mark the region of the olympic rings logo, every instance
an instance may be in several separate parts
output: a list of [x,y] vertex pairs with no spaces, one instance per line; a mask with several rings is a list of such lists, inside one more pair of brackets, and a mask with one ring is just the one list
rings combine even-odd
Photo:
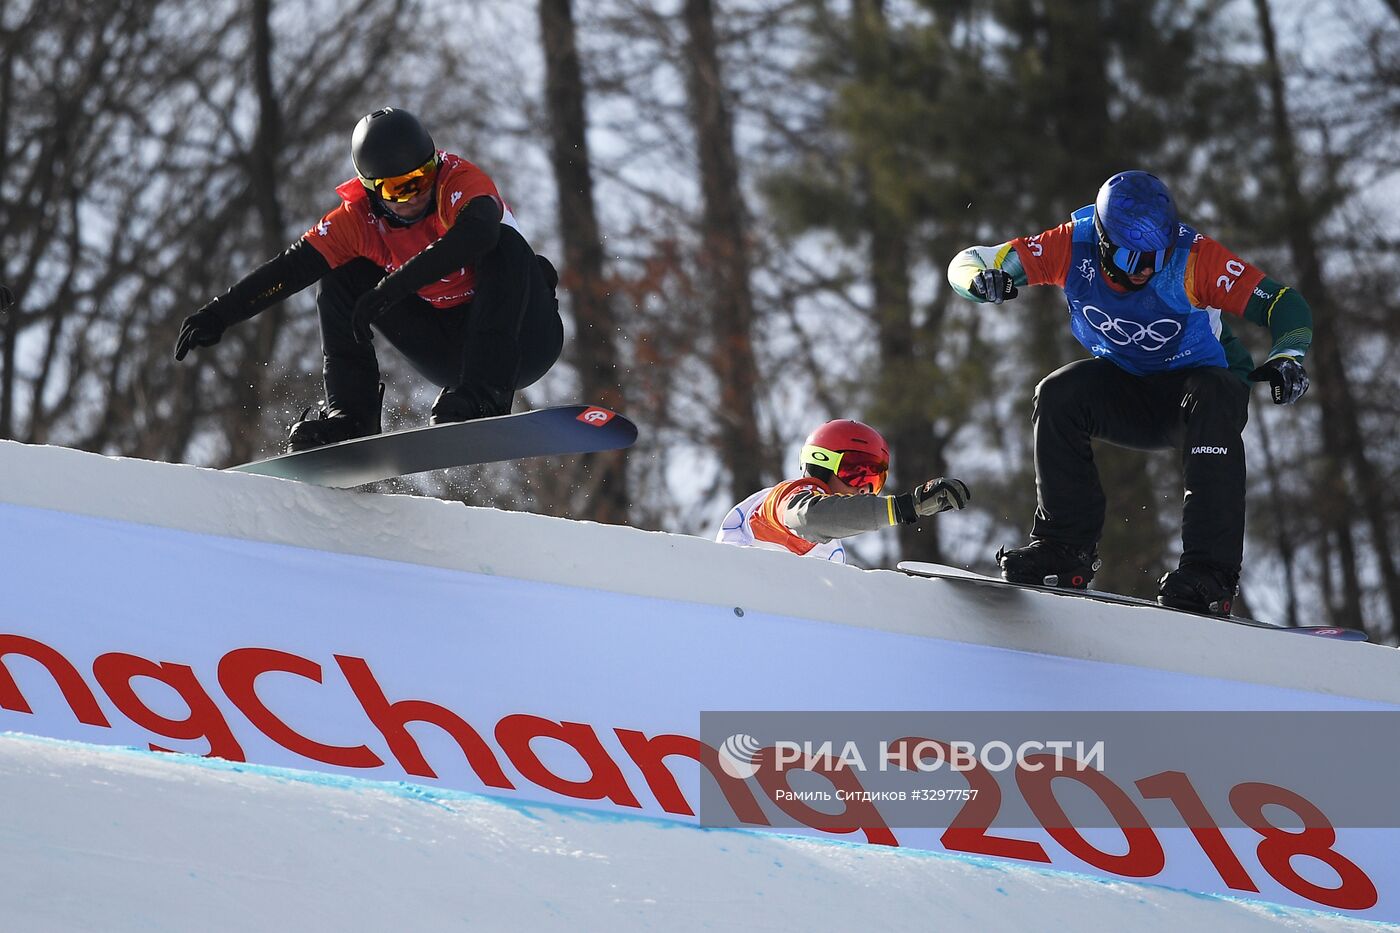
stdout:
[[1154,352],[1162,349],[1183,331],[1183,323],[1170,319],[1161,319],[1145,325],[1135,321],[1113,317],[1095,306],[1083,305],[1082,312],[1088,324],[1117,346],[1135,345],[1145,351]]

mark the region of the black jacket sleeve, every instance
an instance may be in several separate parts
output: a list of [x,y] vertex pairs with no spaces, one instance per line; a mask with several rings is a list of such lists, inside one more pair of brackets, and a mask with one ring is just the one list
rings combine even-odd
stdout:
[[316,282],[330,271],[329,263],[314,247],[303,239],[250,273],[215,300],[214,304],[225,324],[230,325],[249,319],[280,301]]
[[401,300],[432,282],[445,277],[458,269],[474,265],[487,253],[495,247],[498,239],[502,214],[501,206],[495,198],[483,195],[472,199],[458,214],[452,225],[444,235],[379,283],[378,287],[395,300]]

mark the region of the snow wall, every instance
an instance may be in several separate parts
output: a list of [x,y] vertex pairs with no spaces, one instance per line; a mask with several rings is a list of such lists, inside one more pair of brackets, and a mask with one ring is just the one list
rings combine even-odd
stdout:
[[[847,798],[830,817],[798,802],[782,803],[724,768],[713,744],[700,742],[701,711],[876,710],[1393,711],[1400,706],[1400,654],[1389,648],[1264,631],[1159,611],[1035,593],[1013,603],[989,599],[985,588],[720,546],[701,539],[461,506],[430,499],[336,491],[268,478],[0,442],[0,730],[86,745],[5,741],[0,763],[0,864],[22,866],[62,845],[76,891],[102,884],[111,860],[74,857],[102,832],[100,792],[71,798],[93,818],[76,824],[63,797],[41,791],[49,778],[119,786],[138,826],[141,806],[160,813],[173,781],[213,824],[238,809],[229,773],[256,779],[276,767],[446,799],[485,829],[473,857],[528,863],[542,831],[566,850],[579,826],[630,896],[659,898],[705,888],[754,857],[785,865],[778,851],[831,868],[772,885],[768,910],[818,903],[843,872],[902,910],[923,911],[930,891],[958,887],[968,905],[1007,891],[967,880],[987,855],[1025,882],[1010,917],[1061,916],[1070,901],[1124,908],[1108,890],[1150,907],[1132,925],[1143,929],[1169,898],[1152,885],[1288,905],[1244,910],[1230,899],[1204,898],[1212,929],[1232,929],[1308,907],[1371,920],[1400,920],[1400,831],[1377,825],[1288,833],[1239,825],[1218,831],[1049,825],[991,831],[997,806],[945,805],[963,828],[898,826],[873,801]],[[716,789],[754,824],[795,818],[804,839],[754,830],[695,833],[702,788]],[[534,893],[546,901],[590,875],[582,860],[555,859]],[[123,834],[137,864],[169,864],[170,831]],[[223,772],[180,757],[100,751],[91,744],[179,752],[242,764]],[[23,886],[0,889],[0,916],[35,903]],[[1120,914],[1097,922],[1075,906],[1080,929],[1123,928]],[[1253,786],[1290,784],[1284,770],[1243,776]],[[1208,802],[1233,796],[1237,786],[1198,788]],[[348,866],[344,838],[318,837]],[[1164,805],[1127,786],[1134,808]],[[1345,920],[1308,914],[1301,926]],[[1190,773],[1202,763],[1182,760],[1171,773]],[[1342,799],[1308,799],[1324,813]]]

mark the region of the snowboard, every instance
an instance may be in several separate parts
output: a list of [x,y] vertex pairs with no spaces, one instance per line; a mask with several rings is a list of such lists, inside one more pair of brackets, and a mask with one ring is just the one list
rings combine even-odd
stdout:
[[624,416],[597,406],[578,405],[558,407],[461,422],[427,426],[363,437],[231,467],[235,471],[283,478],[342,489],[432,470],[533,457],[591,453],[631,447],[637,437],[637,427]]
[[[952,567],[931,563],[904,561],[897,565],[900,571],[913,576],[938,578],[1004,591],[1010,598],[1023,591],[1038,591],[1069,598],[1084,599],[1110,604],[1152,608],[1162,612],[1179,613],[1183,612],[1147,600],[1094,590],[1077,590],[1028,584],[1018,584]],[[1366,634],[1360,630],[1322,626],[1286,627],[1236,616],[1224,617],[1201,615],[1204,618],[1262,629],[1349,641],[1368,641]]]

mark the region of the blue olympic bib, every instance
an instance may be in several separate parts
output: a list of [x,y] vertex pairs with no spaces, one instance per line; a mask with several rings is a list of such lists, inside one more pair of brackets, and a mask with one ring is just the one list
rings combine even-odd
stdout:
[[1074,229],[1071,263],[1064,287],[1073,335],[1093,355],[1107,358],[1125,370],[1138,375],[1194,367],[1228,365],[1220,339],[1219,311],[1192,307],[1185,288],[1186,267],[1197,232],[1181,223],[1173,253],[1140,291],[1120,292],[1105,282],[1099,265],[1092,204],[1073,212]]

